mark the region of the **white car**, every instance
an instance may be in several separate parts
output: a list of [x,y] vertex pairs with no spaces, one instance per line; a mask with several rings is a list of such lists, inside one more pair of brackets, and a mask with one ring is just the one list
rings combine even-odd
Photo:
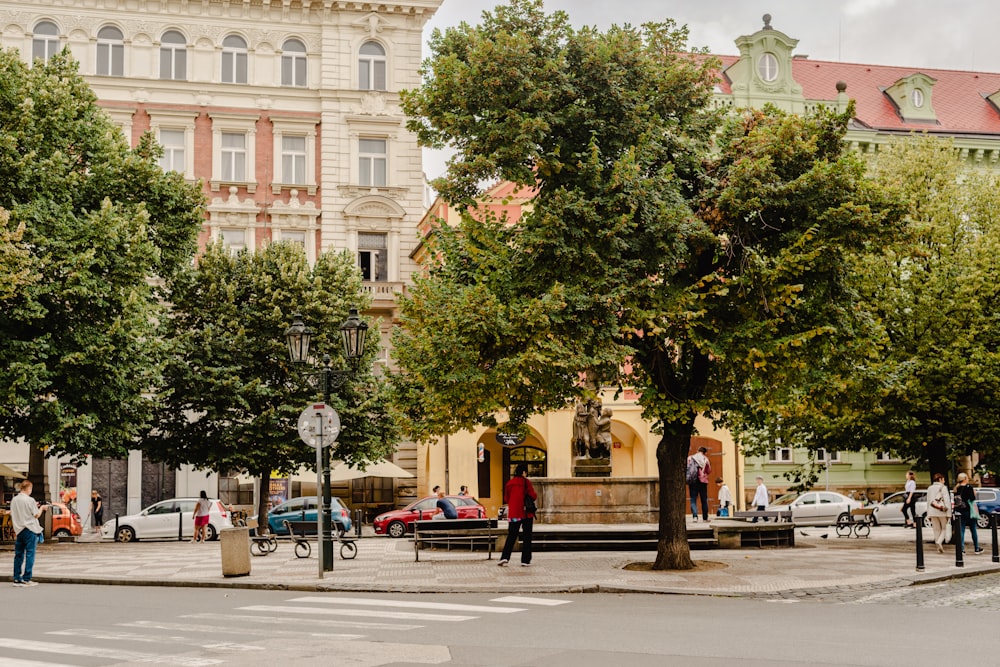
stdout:
[[835,492],[825,491],[811,491],[801,494],[789,493],[778,498],[765,509],[769,511],[792,511],[792,522],[798,525],[834,525],[841,519],[848,520],[851,510],[863,507],[861,502]]
[[[113,539],[119,542],[130,542],[142,539],[178,539],[178,534],[185,539],[189,539],[194,535],[193,514],[198,498],[176,498],[158,502],[146,508],[137,514],[123,516],[106,521],[101,529],[102,539]],[[212,506],[206,531],[209,540],[215,540],[221,530],[233,527],[229,513],[219,500],[212,499]]]
[[[902,508],[907,492],[897,492],[888,496],[873,507],[873,516],[877,525],[904,525],[905,521],[902,514]],[[915,494],[916,498],[915,508],[918,517],[927,513],[926,490],[918,490]],[[930,522],[925,520],[924,525],[929,528]]]

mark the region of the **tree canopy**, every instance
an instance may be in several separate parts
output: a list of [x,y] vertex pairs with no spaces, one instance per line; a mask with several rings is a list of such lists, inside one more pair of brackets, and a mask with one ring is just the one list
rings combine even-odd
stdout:
[[169,276],[192,256],[202,221],[202,195],[198,186],[186,184],[180,175],[163,172],[156,163],[156,146],[148,135],[134,151],[96,103],[96,98],[65,53],[27,67],[15,51],[0,52],[0,206],[4,221],[0,228],[0,263],[14,271],[0,282],[0,437],[25,440],[51,454],[118,456],[131,448],[138,433],[149,424],[149,402],[142,394],[154,383],[158,348],[153,338],[158,299],[152,287],[157,278]]
[[[402,326],[394,341],[401,369],[396,388],[407,408],[407,428],[421,438],[492,422],[496,412],[506,412],[515,426],[532,414],[564,406],[591,388],[578,380],[583,373],[602,386],[628,385],[637,388],[645,416],[663,431],[657,454],[660,483],[660,539],[655,568],[691,568],[686,538],[684,464],[697,414],[754,422],[817,378],[825,362],[850,352],[864,324],[857,315],[855,294],[847,287],[845,258],[893,231],[897,210],[864,177],[864,164],[843,151],[842,140],[849,115],[822,111],[803,119],[770,109],[740,114],[723,124],[710,103],[716,63],[688,49],[686,30],[670,23],[574,30],[560,11],[547,16],[540,0],[515,0],[484,15],[481,24],[434,32],[423,88],[403,94],[410,127],[425,145],[455,147],[447,176],[434,186],[464,212],[460,224],[429,239],[435,261],[402,302]],[[475,211],[479,183],[500,178],[538,190],[531,207],[515,225]]]

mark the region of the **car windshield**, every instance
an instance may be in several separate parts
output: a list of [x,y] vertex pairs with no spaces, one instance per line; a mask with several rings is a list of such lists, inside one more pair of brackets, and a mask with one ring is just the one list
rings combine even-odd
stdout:
[[801,494],[789,493],[785,494],[778,498],[771,504],[775,506],[784,506],[792,504],[795,500]]

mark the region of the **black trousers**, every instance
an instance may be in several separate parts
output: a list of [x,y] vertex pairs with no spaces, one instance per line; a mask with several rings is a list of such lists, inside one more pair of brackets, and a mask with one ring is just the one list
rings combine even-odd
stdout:
[[910,521],[916,522],[916,513],[915,509],[916,503],[916,494],[912,494],[912,502],[904,501],[902,509],[902,514],[905,522]]
[[690,501],[692,516],[697,517],[698,512],[697,507],[697,500],[700,499],[701,503],[703,519],[707,521],[709,512],[708,507],[708,487],[707,483],[701,482],[688,482],[689,489]]
[[511,555],[519,533],[521,534],[521,563],[530,563],[532,558],[532,540],[533,518],[525,518],[525,519],[509,521],[508,528],[508,532],[501,556],[501,560],[510,560]]

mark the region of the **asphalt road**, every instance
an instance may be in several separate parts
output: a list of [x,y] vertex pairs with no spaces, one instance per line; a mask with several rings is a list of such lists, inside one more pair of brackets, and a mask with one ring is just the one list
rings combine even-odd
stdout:
[[159,665],[206,667],[214,665],[256,665],[364,667],[418,665],[589,667],[593,666],[731,665],[932,665],[955,660],[957,636],[971,642],[992,635],[1000,616],[1000,574],[874,593],[838,594],[796,602],[664,595],[531,595],[465,594],[383,595],[199,588],[153,588],[106,586],[46,585],[25,589],[4,586],[0,607],[0,667]]

